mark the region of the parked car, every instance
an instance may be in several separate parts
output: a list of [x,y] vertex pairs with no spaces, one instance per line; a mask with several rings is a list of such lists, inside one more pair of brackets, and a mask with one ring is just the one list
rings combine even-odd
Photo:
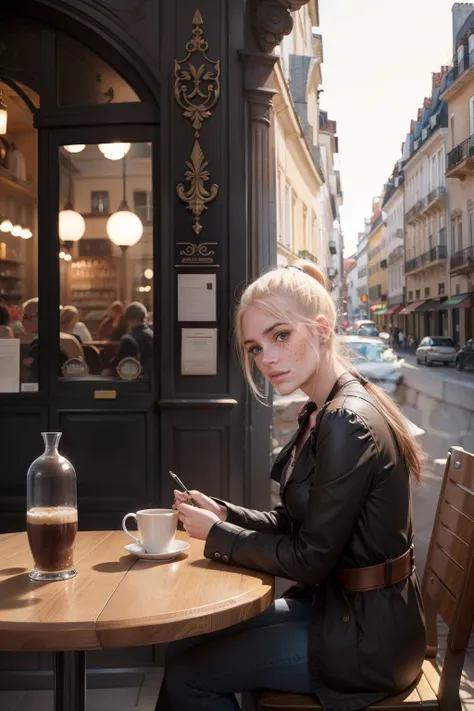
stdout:
[[379,337],[379,331],[375,325],[371,325],[367,323],[367,324],[363,325],[356,331],[354,335],[366,337]]
[[469,339],[463,348],[459,350],[456,356],[456,368],[458,371],[462,371],[467,368],[474,368],[474,339]]
[[456,348],[452,339],[445,337],[425,337],[421,342],[416,351],[416,362],[419,364],[423,363],[431,367],[436,362],[443,363],[444,367],[456,363]]
[[365,319],[359,319],[354,322],[353,330],[354,334],[357,334],[358,330],[362,327],[369,326],[376,327],[376,323],[372,320]]
[[380,386],[383,390],[397,399],[397,395],[403,380],[402,366],[404,362],[381,338],[352,335],[340,337],[340,342],[348,352],[358,371],[371,382]]

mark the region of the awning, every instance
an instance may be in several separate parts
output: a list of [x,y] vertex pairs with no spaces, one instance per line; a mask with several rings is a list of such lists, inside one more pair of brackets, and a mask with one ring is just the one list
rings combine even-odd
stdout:
[[388,308],[385,315],[389,316],[390,315],[394,315],[399,314],[404,307],[404,305],[402,304],[395,304],[397,305],[393,305]]
[[443,303],[436,299],[429,299],[420,305],[416,310],[416,312],[434,311],[438,311],[445,308]]
[[374,315],[379,316],[377,315],[382,315],[386,313],[387,309],[388,308],[384,307],[374,312]]
[[408,305],[401,311],[399,315],[407,315],[414,311],[415,310],[420,306],[425,303],[425,300],[420,300],[422,301],[417,301],[412,303]]
[[455,308],[469,308],[472,304],[473,291],[467,293],[459,294],[451,297],[445,301],[442,305],[442,309]]
[[380,303],[381,304],[376,304],[371,306],[370,309],[371,312],[374,312],[380,310],[382,308],[382,304]]

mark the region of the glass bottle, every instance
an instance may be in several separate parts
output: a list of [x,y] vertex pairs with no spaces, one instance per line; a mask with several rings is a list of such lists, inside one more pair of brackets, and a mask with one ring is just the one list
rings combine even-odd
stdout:
[[34,559],[34,568],[29,575],[32,580],[41,581],[50,581],[65,580],[75,576],[74,561],[74,545],[78,526],[76,472],[70,462],[58,452],[58,448],[61,432],[43,432],[42,436],[44,440],[45,452],[30,465],[27,476],[27,531],[30,548]]

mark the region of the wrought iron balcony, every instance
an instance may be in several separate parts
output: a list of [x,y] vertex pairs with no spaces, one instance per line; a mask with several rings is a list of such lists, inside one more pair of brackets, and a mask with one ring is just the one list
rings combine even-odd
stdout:
[[331,255],[336,255],[337,253],[337,246],[335,241],[331,240],[328,244],[329,248],[329,251]]
[[438,245],[410,260],[405,263],[405,274],[416,271],[419,271],[436,262],[444,260],[447,258],[447,249],[446,245]]
[[474,133],[470,137],[458,145],[451,151],[447,154],[447,169],[446,176],[456,178],[463,180],[470,175],[474,176]]
[[424,209],[425,205],[425,198],[421,198],[411,207],[406,214],[406,219],[407,223],[416,222],[420,212]]
[[452,272],[461,273],[470,271],[474,271],[474,248],[471,244],[471,246],[459,251],[452,255],[450,262],[450,271]]
[[445,204],[445,200],[447,193],[447,188],[444,186],[438,186],[429,192],[427,198],[425,208],[424,208],[426,212],[439,209],[443,209]]

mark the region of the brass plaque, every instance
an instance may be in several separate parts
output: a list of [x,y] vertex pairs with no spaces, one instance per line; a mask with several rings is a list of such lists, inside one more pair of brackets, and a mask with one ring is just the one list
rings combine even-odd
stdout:
[[116,399],[117,394],[116,390],[97,390],[95,391],[94,392],[94,397],[95,399],[106,400],[111,400]]

